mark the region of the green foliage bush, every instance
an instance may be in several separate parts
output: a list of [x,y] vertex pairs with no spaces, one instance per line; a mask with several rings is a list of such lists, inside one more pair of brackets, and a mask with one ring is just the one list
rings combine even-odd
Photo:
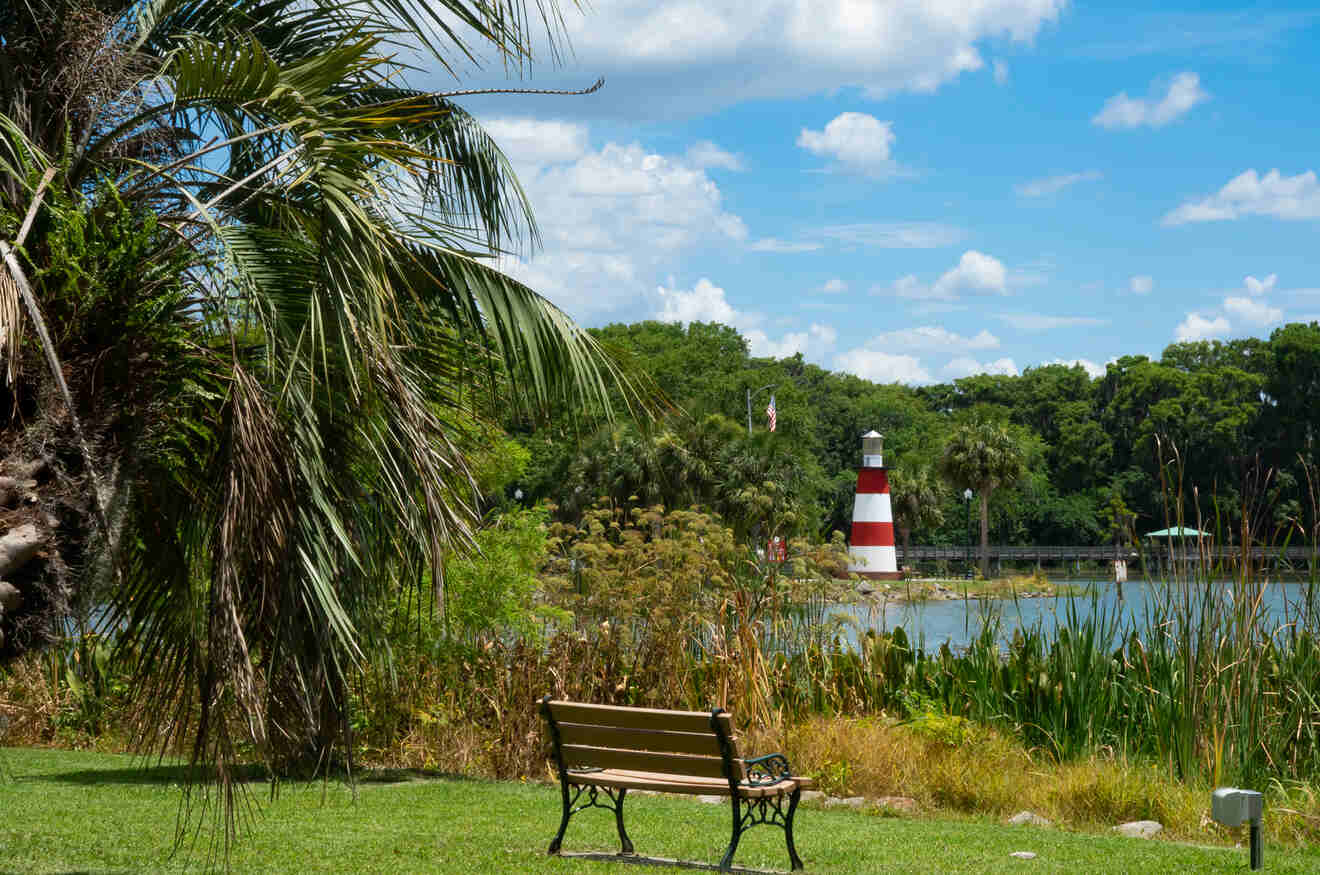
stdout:
[[585,514],[580,525],[557,522],[545,526],[546,509],[506,513],[477,535],[482,554],[448,563],[445,621],[428,606],[402,596],[390,660],[375,661],[353,687],[357,752],[370,759],[424,765],[464,763],[464,769],[503,776],[534,774],[540,770],[540,728],[530,703],[546,693],[594,702],[700,709],[722,702],[748,725],[776,720],[776,689],[789,680],[786,658],[827,627],[821,612],[837,596],[828,578],[847,564],[840,546],[790,541],[788,561],[782,568],[740,542],[719,518],[697,511],[666,512],[659,508],[613,509],[606,501]]
[[562,622],[567,616],[537,603],[534,597],[539,585],[537,575],[546,560],[548,540],[546,525],[548,515],[544,507],[507,512],[477,534],[477,550],[465,557],[452,559],[445,564],[445,621],[455,638],[469,644],[506,635],[533,641],[540,639],[547,622]]

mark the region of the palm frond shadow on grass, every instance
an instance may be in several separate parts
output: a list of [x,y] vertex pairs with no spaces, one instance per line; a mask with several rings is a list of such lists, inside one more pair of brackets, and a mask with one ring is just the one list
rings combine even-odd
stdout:
[[[118,785],[153,786],[180,786],[199,779],[194,769],[186,764],[149,766],[142,765],[118,769],[96,770],[78,770],[26,776],[23,780],[89,786],[109,784]],[[234,780],[248,784],[265,783],[267,779],[264,768],[256,765],[234,771]]]

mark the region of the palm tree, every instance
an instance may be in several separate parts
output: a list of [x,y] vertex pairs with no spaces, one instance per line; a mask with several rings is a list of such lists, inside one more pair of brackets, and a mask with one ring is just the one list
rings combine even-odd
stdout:
[[916,465],[909,468],[895,468],[888,473],[893,503],[894,520],[903,543],[905,557],[910,555],[910,535],[913,528],[926,528],[938,526],[943,522],[943,512],[940,506],[943,493],[942,485],[928,465]]
[[983,577],[988,577],[988,504],[994,489],[1014,484],[1025,472],[1025,454],[1017,441],[1005,426],[993,422],[975,420],[956,427],[948,439],[940,461],[941,472],[956,490],[970,488],[976,492],[980,500],[980,568]]
[[490,49],[508,70],[530,62],[533,21],[545,22],[553,50],[560,20],[554,0],[539,0],[531,17],[521,0],[29,0],[0,7],[0,338],[4,350],[0,482],[11,534],[0,540],[0,570],[22,598],[0,617],[0,663],[53,641],[71,608],[105,607],[121,650],[135,655],[140,696],[154,715],[141,741],[161,751],[185,748],[228,788],[241,732],[275,766],[323,758],[346,727],[345,677],[373,648],[375,609],[390,589],[442,576],[445,551],[470,543],[478,499],[465,457],[499,404],[537,406],[565,397],[580,408],[607,410],[610,389],[627,382],[594,341],[549,302],[491,267],[494,256],[537,241],[530,207],[499,148],[452,98],[408,88],[403,58],[426,50],[450,70]]
[[737,422],[716,413],[695,420],[682,413],[661,421],[662,428],[648,432],[627,421],[610,424],[583,442],[559,486],[558,506],[570,516],[580,514],[603,497],[626,512],[633,508],[660,505],[671,511],[696,506],[719,515],[741,537],[759,541],[765,533],[785,535],[801,533],[810,517],[807,506],[812,500],[804,460],[792,448],[761,433],[751,438]]

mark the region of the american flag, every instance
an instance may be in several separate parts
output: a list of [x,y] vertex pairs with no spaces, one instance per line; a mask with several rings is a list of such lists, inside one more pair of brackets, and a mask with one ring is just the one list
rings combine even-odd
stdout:
[[768,405],[766,409],[766,413],[768,417],[768,430],[772,432],[776,431],[777,416],[776,411],[775,398],[772,394]]

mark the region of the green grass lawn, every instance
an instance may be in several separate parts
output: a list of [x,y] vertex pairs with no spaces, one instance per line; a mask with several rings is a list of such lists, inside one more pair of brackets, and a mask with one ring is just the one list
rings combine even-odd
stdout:
[[[244,872],[648,872],[614,863],[548,857],[544,852],[558,822],[559,796],[556,786],[457,779],[374,776],[358,783],[356,793],[340,782],[289,783],[273,802],[260,784],[253,786],[262,811],[250,821],[231,859],[232,869]],[[194,849],[171,857],[173,832],[180,800],[179,771],[168,767],[142,768],[130,757],[65,751],[0,748],[0,872],[176,871],[206,868],[207,839],[204,834]],[[810,872],[1103,872],[1246,871],[1247,852],[1046,829],[1006,827],[992,822],[883,817],[850,811],[803,809],[798,814],[796,842]],[[639,854],[707,863],[718,862],[727,838],[729,809],[690,800],[646,796],[629,798],[627,824]],[[590,810],[575,816],[565,840],[565,851],[617,851],[610,813]],[[740,866],[787,869],[782,830],[760,826],[744,838],[736,861]],[[1272,872],[1320,872],[1320,850],[1266,847],[1265,868]],[[1027,862],[1008,856],[1019,849],[1038,854]]]

